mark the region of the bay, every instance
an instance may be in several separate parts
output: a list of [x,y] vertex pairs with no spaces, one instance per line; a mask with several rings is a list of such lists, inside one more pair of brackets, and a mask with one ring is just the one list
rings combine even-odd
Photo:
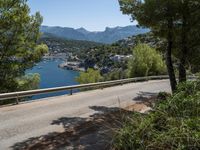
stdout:
[[[79,76],[79,72],[70,70],[66,70],[58,67],[59,64],[63,62],[62,60],[58,59],[54,59],[52,60],[44,60],[39,63],[31,69],[27,70],[26,73],[26,74],[33,73],[39,73],[41,81],[40,82],[39,89],[50,88],[65,86],[76,85],[78,84],[75,80],[76,77]],[[57,96],[65,94],[69,94],[69,91],[61,91],[63,92],[59,92],[53,93],[45,94],[34,96],[30,99],[36,99],[48,97]],[[73,92],[77,92],[77,89],[76,91]]]

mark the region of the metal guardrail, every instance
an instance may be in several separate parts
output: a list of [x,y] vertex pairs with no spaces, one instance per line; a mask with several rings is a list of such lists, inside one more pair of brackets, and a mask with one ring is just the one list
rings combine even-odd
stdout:
[[111,86],[115,85],[128,83],[142,81],[152,80],[163,79],[168,79],[168,76],[164,75],[162,76],[153,76],[143,77],[133,78],[118,80],[104,82],[100,82],[96,83],[85,84],[70,86],[59,87],[53,88],[41,89],[25,91],[15,92],[10,93],[6,93],[0,94],[0,101],[4,101],[10,99],[16,99],[16,103],[18,104],[19,102],[19,98],[22,98],[37,95],[50,93],[63,91],[70,90],[70,94],[72,95],[74,89],[81,89],[94,87],[98,87],[98,88],[107,86]]

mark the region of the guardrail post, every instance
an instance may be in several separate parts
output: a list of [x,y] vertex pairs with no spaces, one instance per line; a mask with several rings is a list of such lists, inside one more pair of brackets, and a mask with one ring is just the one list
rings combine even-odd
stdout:
[[16,101],[16,105],[20,104],[19,103],[19,99],[17,95]]
[[71,88],[70,92],[70,95],[73,95],[73,90]]

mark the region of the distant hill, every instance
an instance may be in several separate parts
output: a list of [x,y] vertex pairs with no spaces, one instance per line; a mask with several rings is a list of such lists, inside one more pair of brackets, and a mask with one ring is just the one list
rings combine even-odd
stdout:
[[110,28],[108,27],[104,30],[106,31],[98,32],[92,32],[85,30],[87,29],[81,28],[77,29],[65,27],[57,27],[41,26],[41,32],[51,34],[58,37],[67,39],[78,40],[92,41],[102,43],[110,44],[122,39],[135,35],[141,34],[149,32],[149,29],[137,28],[139,27],[133,26],[120,27]]
[[52,34],[46,33],[44,33],[41,38],[40,37],[39,43],[43,43],[46,44],[49,48],[50,53],[54,53],[55,51],[59,53],[73,53],[75,55],[79,55],[80,59],[82,55],[86,55],[83,53],[89,49],[95,47],[97,47],[103,44],[94,42],[89,41],[75,40],[69,40],[61,38],[56,37]]

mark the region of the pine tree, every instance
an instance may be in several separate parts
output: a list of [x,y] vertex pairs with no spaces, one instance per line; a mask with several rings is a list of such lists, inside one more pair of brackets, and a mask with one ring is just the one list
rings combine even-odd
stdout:
[[1,0],[0,3],[0,93],[4,92],[8,92],[15,91],[18,86],[17,78],[22,76],[25,74],[25,70],[29,68],[33,67],[34,63],[38,61],[41,57],[48,49],[46,45],[41,46],[40,45],[38,49],[37,41],[40,37],[40,33],[39,29],[42,22],[42,17],[38,12],[34,15],[30,16],[30,10],[27,4],[27,0]]
[[131,15],[133,20],[137,20],[140,26],[146,27],[151,29],[155,34],[161,38],[165,39],[168,43],[166,49],[166,63],[170,80],[172,92],[176,90],[176,86],[177,84],[173,65],[172,60],[172,53],[174,41],[175,27],[176,23],[175,20],[179,17],[175,15],[177,10],[177,1],[175,0],[143,0],[145,1],[139,0],[119,0],[120,5],[122,10],[124,14],[129,14]]

